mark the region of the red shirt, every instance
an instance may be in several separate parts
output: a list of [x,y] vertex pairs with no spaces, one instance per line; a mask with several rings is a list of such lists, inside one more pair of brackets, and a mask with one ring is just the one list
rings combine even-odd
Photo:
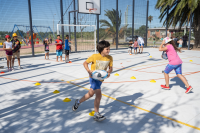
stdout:
[[57,45],[56,46],[56,50],[62,50],[62,47],[63,43],[61,39],[59,40],[60,39],[56,39],[55,43],[61,43]]

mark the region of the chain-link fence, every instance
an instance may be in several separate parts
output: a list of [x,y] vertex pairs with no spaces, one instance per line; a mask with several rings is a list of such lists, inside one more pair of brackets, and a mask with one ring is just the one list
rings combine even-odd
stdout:
[[[119,13],[118,22],[118,35],[116,33],[116,0],[101,0],[101,13],[99,16],[99,40],[105,40],[110,42],[111,48],[115,49],[117,43],[119,48],[124,48],[128,47],[128,42],[132,39],[133,19],[133,14],[134,16],[134,36],[141,36],[145,41],[146,37],[146,24],[147,16],[146,18],[147,8],[147,0],[135,0],[133,9],[133,0],[118,0],[118,15]],[[21,43],[21,55],[26,55],[32,53],[31,49],[30,32],[29,18],[28,7],[28,0],[22,0],[18,1],[10,0],[8,4],[6,1],[0,0],[1,5],[0,14],[1,18],[0,23],[0,57],[5,57],[5,51],[3,51],[2,46],[6,34],[12,35],[12,33],[17,33],[19,39]],[[35,34],[34,39],[35,54],[44,53],[44,49],[43,40],[48,39],[50,43],[50,52],[57,52],[54,43],[57,36],[57,24],[61,24],[60,0],[31,0],[32,20],[33,26],[32,28]],[[93,14],[82,14],[77,12],[78,8],[78,0],[63,0],[63,19],[64,24],[89,25],[97,25],[97,15]],[[93,43],[94,36],[90,36],[94,33],[90,29],[79,26],[80,27],[76,27],[76,42],[74,36],[75,34],[74,27],[70,28],[72,29],[70,33],[68,32],[69,28],[67,27],[64,28],[64,34],[71,34],[72,44],[72,52],[76,51],[75,46],[79,46],[78,51],[84,51],[91,50],[91,47],[88,45],[94,46],[93,44],[89,44],[89,39]],[[116,40],[117,35],[118,37],[118,42]],[[88,42],[87,46],[84,41]],[[110,25],[106,25],[107,22]],[[134,8],[134,15],[133,13]],[[151,8],[151,2],[150,5]]]

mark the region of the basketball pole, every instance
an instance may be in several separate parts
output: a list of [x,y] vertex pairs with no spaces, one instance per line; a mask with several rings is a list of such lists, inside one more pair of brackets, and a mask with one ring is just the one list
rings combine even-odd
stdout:
[[118,50],[118,0],[116,0],[116,50]]
[[32,55],[34,58],[34,49],[33,38],[33,34],[32,23],[32,19],[31,8],[31,4],[30,0],[28,0],[29,14],[30,28],[30,33],[31,31],[30,35],[31,33],[31,39],[32,51]]
[[145,45],[147,48],[147,44],[148,32],[148,16],[149,4],[149,0],[147,0],[147,6],[146,19],[146,32]]
[[97,43],[99,43],[99,15],[97,15]]

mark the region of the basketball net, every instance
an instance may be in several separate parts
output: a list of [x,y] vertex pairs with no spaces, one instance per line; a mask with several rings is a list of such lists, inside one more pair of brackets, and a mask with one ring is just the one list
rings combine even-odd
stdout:
[[90,8],[89,11],[90,14],[94,12],[92,11],[96,11],[98,9],[94,8]]

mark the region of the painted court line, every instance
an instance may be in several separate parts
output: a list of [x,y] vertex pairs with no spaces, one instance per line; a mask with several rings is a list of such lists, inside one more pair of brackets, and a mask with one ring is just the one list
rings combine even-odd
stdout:
[[[195,129],[200,130],[200,128],[189,124],[185,123],[169,117],[156,113],[143,108],[139,107],[135,105],[133,105],[131,104],[120,100],[104,94],[101,94],[106,97],[122,103],[123,103],[132,107],[134,107],[138,109],[142,110],[146,112],[151,113],[153,114],[161,117],[175,122],[181,124]],[[84,89],[89,90],[89,89],[79,85],[73,83],[69,83],[71,84]]]

